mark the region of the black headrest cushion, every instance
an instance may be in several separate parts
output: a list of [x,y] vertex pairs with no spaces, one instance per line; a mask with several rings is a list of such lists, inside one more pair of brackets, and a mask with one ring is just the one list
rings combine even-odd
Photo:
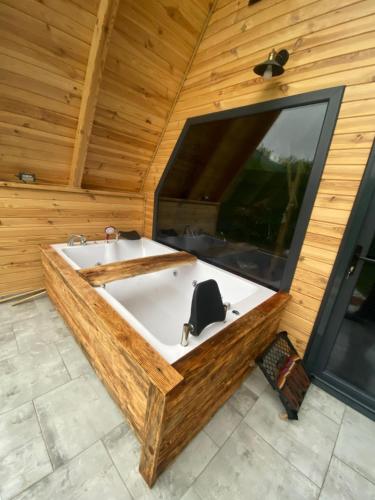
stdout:
[[212,279],[210,279],[197,284],[194,290],[192,301],[190,318],[189,323],[195,328],[191,333],[197,337],[206,326],[212,323],[226,320],[225,319],[226,313],[217,282]]

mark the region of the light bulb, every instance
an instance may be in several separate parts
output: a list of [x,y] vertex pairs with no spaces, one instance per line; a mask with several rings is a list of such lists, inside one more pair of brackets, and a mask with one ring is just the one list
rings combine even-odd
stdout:
[[267,80],[271,79],[273,75],[272,74],[272,65],[268,65],[263,75],[263,78]]

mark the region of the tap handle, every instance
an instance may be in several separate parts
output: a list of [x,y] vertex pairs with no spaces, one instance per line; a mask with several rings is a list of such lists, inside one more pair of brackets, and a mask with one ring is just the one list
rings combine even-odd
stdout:
[[113,226],[107,226],[106,228],[105,226],[106,241],[108,242],[110,235],[116,233],[117,229]]

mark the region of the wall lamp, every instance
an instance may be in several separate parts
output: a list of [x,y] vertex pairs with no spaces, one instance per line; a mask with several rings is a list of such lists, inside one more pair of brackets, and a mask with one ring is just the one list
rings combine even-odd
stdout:
[[254,67],[254,71],[256,74],[261,76],[265,79],[270,79],[274,76],[278,76],[284,73],[284,66],[289,58],[289,53],[286,49],[282,49],[278,52],[273,48],[271,52],[270,52],[267,60],[259,64]]

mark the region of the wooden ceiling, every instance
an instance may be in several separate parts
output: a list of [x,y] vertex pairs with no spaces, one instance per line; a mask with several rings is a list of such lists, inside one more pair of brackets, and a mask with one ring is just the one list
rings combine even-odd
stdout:
[[33,172],[41,184],[70,185],[87,188],[137,192],[142,190],[144,178],[152,161],[172,107],[180,88],[211,7],[211,0],[43,0],[0,0],[0,181],[16,181],[19,171]]

